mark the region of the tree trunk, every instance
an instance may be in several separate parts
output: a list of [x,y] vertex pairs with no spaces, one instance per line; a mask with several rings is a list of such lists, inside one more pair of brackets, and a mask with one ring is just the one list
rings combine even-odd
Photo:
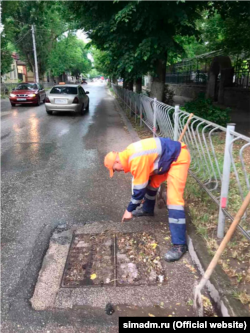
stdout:
[[142,77],[138,78],[135,80],[136,93],[140,94],[142,91]]
[[127,89],[127,83],[128,83],[124,77],[123,80],[123,88],[126,89]]
[[154,77],[153,75],[150,96],[152,98],[157,98],[157,100],[162,102],[164,98],[165,76],[166,78],[166,64],[167,56],[166,59],[159,59],[155,61],[155,64],[156,74]]
[[128,81],[127,84],[127,89],[133,91],[133,79],[132,81]]
[[117,85],[118,81],[117,83],[117,77],[113,76],[112,77],[112,83]]

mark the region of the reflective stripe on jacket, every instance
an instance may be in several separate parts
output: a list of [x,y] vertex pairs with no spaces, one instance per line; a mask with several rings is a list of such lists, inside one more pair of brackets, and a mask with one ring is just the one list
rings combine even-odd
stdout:
[[124,173],[130,172],[133,176],[133,192],[131,200],[127,210],[131,212],[139,205],[144,197],[150,176],[154,174],[162,174],[168,171],[172,162],[176,161],[180,153],[181,147],[180,143],[167,138],[149,138],[133,143],[127,147],[124,151],[119,153],[119,157],[124,169]]

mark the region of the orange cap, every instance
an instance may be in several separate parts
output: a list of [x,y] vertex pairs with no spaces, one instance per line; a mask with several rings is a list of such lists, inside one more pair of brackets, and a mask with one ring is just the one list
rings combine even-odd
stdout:
[[118,153],[116,152],[110,152],[105,156],[104,161],[104,163],[105,167],[109,169],[111,179],[113,176],[113,172],[114,174],[113,167]]

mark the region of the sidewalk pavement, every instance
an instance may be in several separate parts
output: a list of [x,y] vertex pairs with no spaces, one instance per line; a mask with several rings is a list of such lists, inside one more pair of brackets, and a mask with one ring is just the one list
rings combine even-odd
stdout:
[[2,117],[6,115],[11,113],[12,111],[11,112],[11,107],[10,102],[8,98],[4,98],[6,99],[0,99],[0,117]]
[[1,99],[1,114],[6,113],[6,111],[10,111],[11,109],[11,105],[9,99],[5,98],[6,99]]

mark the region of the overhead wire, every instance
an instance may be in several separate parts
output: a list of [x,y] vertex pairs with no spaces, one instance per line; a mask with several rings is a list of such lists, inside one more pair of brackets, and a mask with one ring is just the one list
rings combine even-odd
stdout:
[[27,35],[27,34],[32,31],[28,30],[25,34],[24,36],[23,36],[17,41],[14,43],[16,44],[20,43]]

